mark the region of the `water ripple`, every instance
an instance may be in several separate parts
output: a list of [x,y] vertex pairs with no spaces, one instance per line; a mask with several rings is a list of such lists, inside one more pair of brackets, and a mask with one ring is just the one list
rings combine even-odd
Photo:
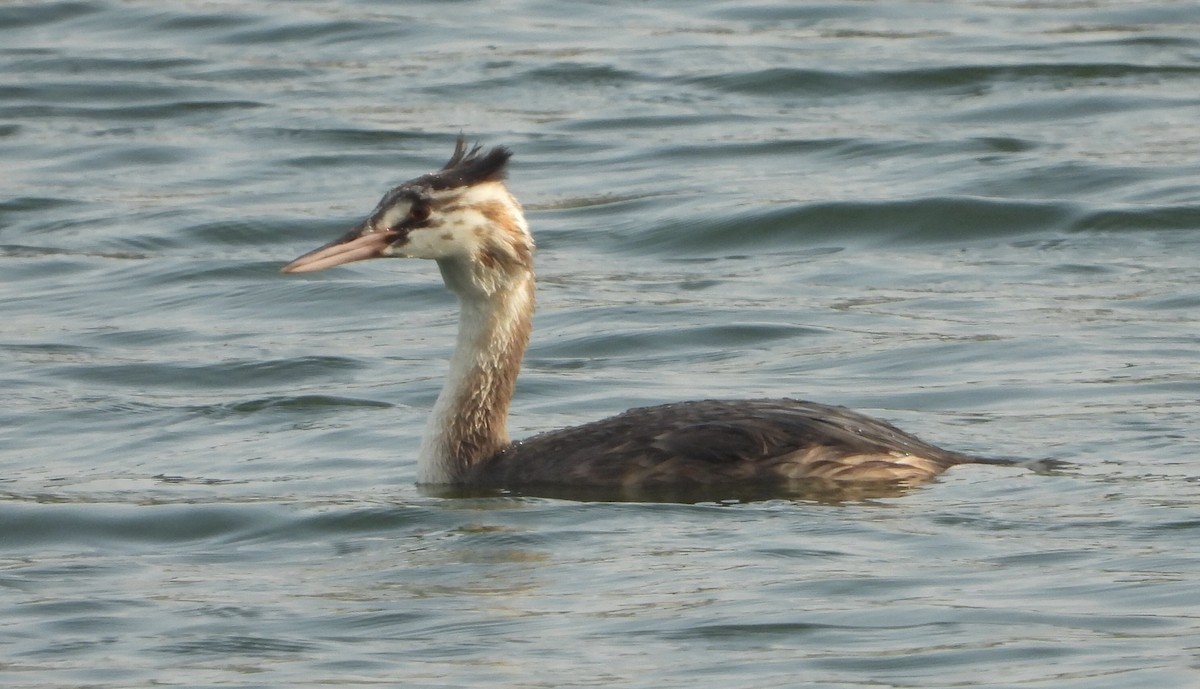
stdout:
[[[149,3],[60,1],[0,4],[0,310],[0,376],[6,395],[0,421],[0,636],[5,684],[33,688],[73,686],[379,684],[440,687],[715,686],[941,687],[995,684],[1115,689],[1194,684],[1197,594],[1197,327],[1199,7],[1194,3],[784,2],[646,3]],[[799,491],[794,495],[643,493],[614,497],[567,489],[556,498],[415,487],[423,422],[443,380],[455,334],[455,305],[431,263],[376,260],[308,276],[280,276],[279,266],[357,223],[390,186],[443,164],[458,134],[516,150],[509,178],[538,238],[539,308],[510,423],[514,438],[676,398],[790,395],[864,409],[946,446],[982,454],[1071,461],[1059,471],[961,466],[930,485],[889,492]]]

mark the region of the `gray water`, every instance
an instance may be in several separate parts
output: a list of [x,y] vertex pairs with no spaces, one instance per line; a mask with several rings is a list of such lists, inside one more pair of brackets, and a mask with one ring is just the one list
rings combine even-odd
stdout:
[[[6,687],[299,686],[508,687],[1195,687],[1200,673],[1200,366],[1200,6],[1193,2],[570,2],[83,2],[0,4],[0,581],[0,683]],[[280,265],[348,229],[393,185],[442,164],[458,134],[516,150],[510,178],[539,240],[540,309],[513,412],[514,436],[587,421],[637,405],[700,397],[791,396],[853,406],[957,451],[1069,462],[1050,475],[1003,467],[959,467],[932,484],[896,494],[674,504],[425,495],[413,485],[416,442],[446,367],[456,315],[432,264],[375,260],[310,276],[281,276]]]

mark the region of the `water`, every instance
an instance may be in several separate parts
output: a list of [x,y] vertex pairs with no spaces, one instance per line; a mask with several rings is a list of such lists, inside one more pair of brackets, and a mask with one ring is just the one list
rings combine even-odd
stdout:
[[[288,686],[523,687],[1187,687],[1200,676],[1200,469],[1200,334],[1200,7],[1192,2],[725,3],[54,2],[0,5],[0,380],[0,679],[6,687]],[[443,374],[454,325],[453,306],[430,264],[380,261],[309,276],[280,276],[282,263],[335,236],[368,211],[387,187],[443,163],[458,133],[516,149],[511,179],[539,239],[540,312],[511,422],[515,436],[589,420],[635,405],[706,396],[799,396],[873,412],[946,447],[988,455],[1057,458],[1073,465],[1051,476],[997,467],[960,467],[928,486],[893,496],[769,500],[731,504],[610,503],[422,494],[413,485],[415,444]]]

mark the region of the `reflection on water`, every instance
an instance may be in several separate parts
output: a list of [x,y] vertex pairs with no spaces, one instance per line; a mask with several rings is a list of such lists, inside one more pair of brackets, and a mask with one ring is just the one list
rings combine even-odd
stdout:
[[789,482],[784,484],[719,486],[639,486],[617,487],[587,486],[531,486],[508,490],[497,490],[481,488],[421,487],[422,494],[442,498],[519,497],[523,496],[594,502],[686,503],[735,504],[775,499],[791,499],[831,505],[903,496],[914,488],[902,482],[864,482],[848,483],[818,479]]

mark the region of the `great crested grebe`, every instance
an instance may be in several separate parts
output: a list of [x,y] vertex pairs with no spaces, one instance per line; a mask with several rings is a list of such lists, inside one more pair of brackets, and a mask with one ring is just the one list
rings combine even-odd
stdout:
[[359,260],[382,257],[435,259],[445,283],[461,302],[459,329],[447,379],[432,411],[418,457],[417,480],[422,484],[525,490],[538,487],[635,489],[749,485],[783,487],[797,482],[820,481],[833,485],[880,483],[916,484],[962,463],[1010,463],[939,449],[882,421],[840,407],[790,399],[700,400],[633,409],[612,417],[511,442],[506,428],[510,402],[530,333],[535,300],[534,245],[522,208],[503,183],[511,151],[504,147],[469,149],[460,136],[450,160],[439,170],[413,179],[387,192],[371,214],[344,236],[289,263],[281,270],[288,273],[316,271]]

